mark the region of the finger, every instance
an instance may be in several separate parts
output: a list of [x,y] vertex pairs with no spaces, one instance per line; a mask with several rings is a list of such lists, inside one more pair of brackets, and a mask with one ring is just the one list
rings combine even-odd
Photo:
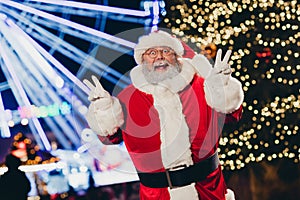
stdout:
[[222,62],[227,64],[231,55],[232,51],[230,50],[229,49],[226,53]]
[[218,49],[215,62],[215,66],[219,66],[221,64],[222,50],[223,49]]
[[98,78],[96,76],[92,76],[93,81],[96,87],[96,91],[95,89],[96,93],[100,96],[98,97],[107,97],[109,96],[108,92],[104,89]]
[[89,80],[85,79],[84,78],[83,82],[90,90],[94,90],[95,88],[95,87]]
[[95,85],[98,90],[104,90],[104,89],[101,84],[97,77],[93,75],[92,74],[92,79]]

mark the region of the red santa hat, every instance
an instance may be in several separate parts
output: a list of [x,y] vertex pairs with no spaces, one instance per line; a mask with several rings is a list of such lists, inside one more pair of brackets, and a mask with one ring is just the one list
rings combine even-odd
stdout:
[[182,56],[184,52],[184,49],[179,39],[176,38],[172,36],[168,33],[163,31],[154,31],[147,35],[140,37],[138,42],[134,49],[134,58],[137,64],[141,64],[142,62],[142,54],[148,49],[153,47],[162,46],[166,46],[171,48],[175,51],[177,55]]

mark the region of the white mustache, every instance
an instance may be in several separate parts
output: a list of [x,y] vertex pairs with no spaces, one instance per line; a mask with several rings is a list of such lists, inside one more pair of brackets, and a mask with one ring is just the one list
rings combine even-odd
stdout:
[[157,67],[165,65],[169,65],[171,64],[167,61],[157,61],[152,64],[154,65],[152,66]]

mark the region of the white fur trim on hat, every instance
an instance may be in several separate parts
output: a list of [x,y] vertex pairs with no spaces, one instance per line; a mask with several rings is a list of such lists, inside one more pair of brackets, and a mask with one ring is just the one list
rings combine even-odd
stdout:
[[142,62],[142,54],[148,49],[152,47],[161,46],[166,46],[171,48],[175,51],[177,55],[182,56],[184,52],[184,49],[179,39],[176,38],[172,36],[168,33],[163,31],[154,31],[156,32],[152,32],[148,35],[147,35],[140,37],[138,42],[134,49],[134,58],[137,64],[141,64]]

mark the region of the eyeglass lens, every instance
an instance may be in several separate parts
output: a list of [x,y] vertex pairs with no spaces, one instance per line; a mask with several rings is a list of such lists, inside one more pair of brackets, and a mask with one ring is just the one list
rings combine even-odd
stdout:
[[169,48],[157,49],[152,48],[154,49],[150,49],[145,53],[148,55],[152,58],[156,58],[159,54],[160,53],[164,56],[168,56],[174,52],[170,49]]

